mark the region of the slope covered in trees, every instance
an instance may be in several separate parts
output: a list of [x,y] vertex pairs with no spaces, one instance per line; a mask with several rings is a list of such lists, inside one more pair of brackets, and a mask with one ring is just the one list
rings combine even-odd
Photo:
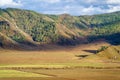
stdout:
[[[17,43],[22,44],[30,45],[45,44],[50,44],[69,45],[74,45],[82,43],[89,43],[97,39],[104,39],[109,42],[109,43],[118,45],[120,42],[120,36],[119,38],[120,32],[120,12],[117,12],[105,14],[96,15],[88,16],[72,16],[68,14],[56,15],[46,15],[37,13],[33,11],[17,9],[9,8],[5,9],[0,9],[0,33],[4,35],[9,39]],[[4,45],[5,41],[4,43],[1,36],[0,39],[0,44],[1,46]]]

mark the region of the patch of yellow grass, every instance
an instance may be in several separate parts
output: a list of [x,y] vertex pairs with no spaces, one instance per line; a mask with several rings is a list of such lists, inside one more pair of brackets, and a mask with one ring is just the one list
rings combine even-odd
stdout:
[[45,75],[39,74],[31,73],[19,71],[13,70],[0,70],[0,78],[14,77],[50,77]]

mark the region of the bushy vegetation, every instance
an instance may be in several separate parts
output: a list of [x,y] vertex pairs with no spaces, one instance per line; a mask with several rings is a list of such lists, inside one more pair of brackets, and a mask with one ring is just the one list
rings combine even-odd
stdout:
[[[87,33],[81,36],[84,37],[89,40],[87,41],[90,42],[97,39],[102,39],[100,38],[107,40],[105,41],[111,42],[114,44],[119,44],[120,41],[118,37],[119,37],[120,29],[120,12],[111,13],[107,14],[96,15],[90,16],[72,16],[67,14],[59,15],[45,15],[37,13],[33,11],[16,9],[10,8],[6,9],[0,9],[0,15],[11,21],[12,25],[13,23],[13,22],[22,30],[31,36],[33,40],[37,42],[50,43],[55,43],[57,42],[61,44],[73,44],[71,45],[78,43],[76,44],[80,43],[81,34],[84,34],[76,31],[76,34],[78,33],[79,35],[72,35],[67,32],[70,37],[71,35],[71,38],[67,38],[64,36],[61,35],[63,34],[58,33],[58,30],[56,24],[60,24],[64,25],[67,29],[71,30],[75,30],[77,27],[77,29]],[[18,42],[20,42],[24,41],[24,36],[20,34],[17,32],[12,31],[9,27],[10,26],[9,23],[8,23],[0,18],[0,30],[1,32],[6,34],[9,37]],[[62,29],[62,26],[61,27]]]
[[102,51],[103,51],[109,47],[106,46],[101,46],[101,48],[97,50],[97,53],[101,52]]
[[9,23],[5,21],[0,21],[0,32],[1,32],[7,36],[18,42],[23,42],[24,40],[24,36],[22,36],[19,32],[12,30],[11,29]]
[[[55,23],[50,21],[47,21],[43,18],[47,16],[45,16],[41,14],[36,13],[32,11],[28,11],[15,9],[7,8],[9,9],[3,10],[8,13],[9,16],[10,14],[10,18],[13,18],[15,20],[18,27],[27,33],[32,36],[33,40],[39,42],[46,42],[44,43],[51,42],[55,42],[57,38]],[[16,37],[19,35],[15,36],[12,38],[16,40],[16,38],[19,42],[20,38],[21,37]]]

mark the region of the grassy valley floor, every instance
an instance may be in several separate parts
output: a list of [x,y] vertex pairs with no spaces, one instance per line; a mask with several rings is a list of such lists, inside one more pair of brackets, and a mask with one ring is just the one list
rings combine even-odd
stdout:
[[12,74],[7,74],[5,78],[4,76],[3,79],[0,75],[0,80],[120,80],[120,75],[119,77],[120,73],[120,69],[80,69],[76,68],[78,69],[24,69],[20,70],[23,71],[22,73],[34,74],[34,75],[28,77],[28,75],[26,76],[23,74],[22,75],[24,76],[22,77],[18,77],[21,75],[17,76],[19,75],[17,74],[11,77],[7,77],[11,75]]
[[[0,80],[120,80],[120,61],[114,60],[107,60],[107,57],[103,58],[98,55],[95,54],[96,50],[100,48],[102,46],[109,46],[109,44],[105,43],[100,43],[102,44],[96,43],[91,43],[93,44],[88,44],[79,46],[66,48],[62,48],[61,50],[51,50],[33,51],[22,51],[10,50],[0,49]],[[89,57],[87,57],[83,55],[87,55]],[[82,58],[81,56],[82,54]]]

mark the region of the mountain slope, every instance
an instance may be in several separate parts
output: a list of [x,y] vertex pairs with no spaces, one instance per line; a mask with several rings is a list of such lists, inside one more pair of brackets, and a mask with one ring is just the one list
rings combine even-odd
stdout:
[[5,48],[8,47],[13,47],[14,48],[18,46],[16,45],[20,45],[19,44],[5,35],[0,32],[0,46]]
[[[3,34],[6,38],[8,40],[13,41],[10,43],[16,44],[17,43],[21,45],[35,46],[42,44],[46,44],[73,45],[87,43],[89,43],[98,39],[104,39],[110,43],[112,44],[116,44],[116,45],[120,44],[120,36],[119,38],[120,30],[120,12],[116,12],[107,14],[96,15],[88,16],[72,16],[67,14],[57,15],[46,15],[37,13],[33,11],[17,9],[9,8],[5,9],[0,9],[0,34]],[[2,40],[0,41],[1,45],[4,45]]]

